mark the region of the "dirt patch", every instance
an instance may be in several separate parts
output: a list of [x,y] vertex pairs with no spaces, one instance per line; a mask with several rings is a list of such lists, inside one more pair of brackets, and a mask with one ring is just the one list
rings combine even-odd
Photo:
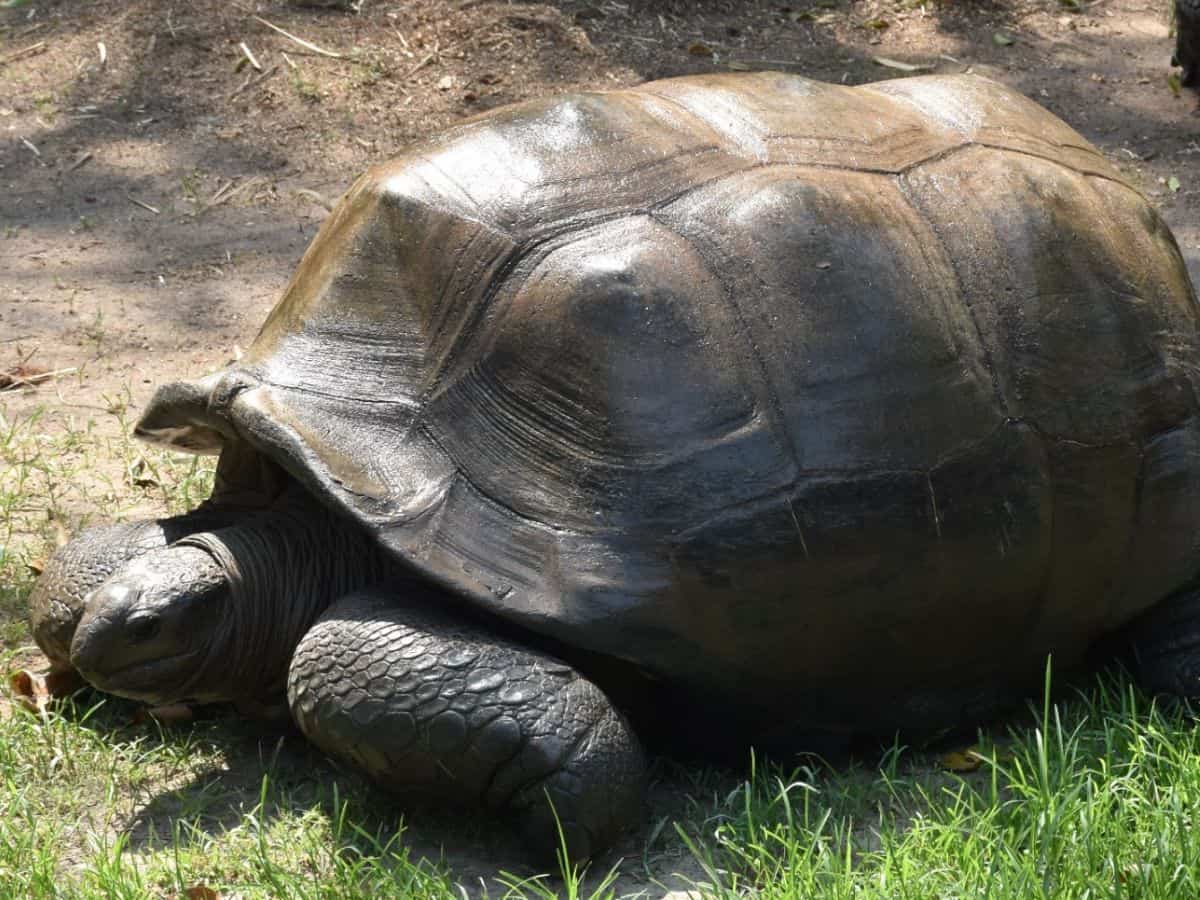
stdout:
[[[542,3],[459,0],[366,1],[360,14],[294,8],[284,3],[35,0],[0,10],[0,383],[0,413],[13,420],[41,411],[43,428],[86,427],[113,435],[125,427],[159,382],[210,372],[236,357],[254,334],[328,209],[357,173],[434,130],[491,107],[569,89],[604,88],[686,73],[775,68],[847,84],[919,72],[977,72],[1019,88],[1074,125],[1150,195],[1175,230],[1194,278],[1200,281],[1200,104],[1195,93],[1177,94],[1168,83],[1170,44],[1166,2],[1043,0],[961,3],[820,0],[815,5],[747,0],[564,0]],[[644,847],[645,835],[622,852],[655,860],[654,873],[688,865],[674,851]],[[669,781],[654,807],[659,819],[681,788]],[[96,468],[124,466],[117,457],[95,460]]]

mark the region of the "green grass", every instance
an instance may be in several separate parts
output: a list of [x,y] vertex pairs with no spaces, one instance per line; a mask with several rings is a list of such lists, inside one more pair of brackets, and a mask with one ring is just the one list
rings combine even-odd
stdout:
[[896,749],[871,773],[796,772],[784,779],[779,771],[756,772],[731,798],[709,844],[702,846],[688,838],[718,888],[713,896],[903,898],[950,897],[1200,897],[1200,841],[1193,826],[1200,804],[1200,739],[1190,710],[1178,705],[1166,710],[1150,702],[1121,676],[1109,673],[1088,690],[1039,711],[1030,727],[1015,729],[1000,742],[981,734],[981,770],[965,776],[931,772],[921,755]]
[[[352,773],[336,769],[295,735],[283,737],[223,712],[171,729],[136,718],[134,705],[86,691],[42,716],[5,708],[0,720],[0,897],[181,897],[203,885],[226,897],[461,897],[466,893],[494,897],[618,897],[633,887],[661,897],[660,880],[684,866],[703,896],[772,898],[1091,897],[1200,897],[1200,738],[1189,706],[1153,704],[1120,673],[1109,673],[1078,689],[1064,689],[978,738],[979,770],[958,776],[943,769],[936,753],[896,745],[875,759],[835,768],[818,765],[792,770],[750,761],[742,774],[658,765],[661,787],[642,835],[587,877],[521,871],[495,825],[452,814],[398,809]],[[211,485],[211,463],[146,449],[129,440],[124,404],[117,401],[91,419],[72,419],[59,412],[0,416],[0,656],[9,670],[29,658],[24,604],[38,563],[65,534],[92,520],[189,508]]]

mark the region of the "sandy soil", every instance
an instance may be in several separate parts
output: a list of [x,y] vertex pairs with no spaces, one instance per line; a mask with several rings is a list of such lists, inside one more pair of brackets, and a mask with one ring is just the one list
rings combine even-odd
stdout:
[[[996,3],[844,0],[784,4],[759,0],[569,0],[517,4],[498,0],[366,0],[360,13],[302,10],[281,2],[150,0],[8,0],[0,12],[0,373],[62,373],[39,386],[0,393],[0,411],[13,418],[46,406],[44,428],[70,417],[90,417],[99,431],[119,429],[162,380],[199,375],[227,363],[248,343],[331,204],[358,172],[431,131],[487,108],[564,89],[610,87],[684,73],[773,68],[837,82],[858,83],[922,71],[983,73],[1028,93],[1077,128],[1149,194],[1174,228],[1195,279],[1200,280],[1200,101],[1168,84],[1170,45],[1166,0],[1000,0]],[[268,22],[340,58],[314,52],[268,26]]]

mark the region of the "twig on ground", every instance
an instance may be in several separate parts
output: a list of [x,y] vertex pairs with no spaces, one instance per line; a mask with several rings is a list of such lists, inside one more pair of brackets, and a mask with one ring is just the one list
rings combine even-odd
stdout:
[[229,96],[232,99],[245,90],[251,87],[255,86],[268,78],[278,71],[279,67],[277,64],[261,74],[250,76],[240,85],[231,92]]
[[254,14],[253,19],[275,31],[300,46],[314,53],[334,59],[341,59],[345,58],[344,54],[337,53],[332,51],[326,50],[312,43],[290,33],[266,20]]
[[406,80],[434,60],[436,53],[429,53],[419,62],[400,75],[400,81]]
[[212,196],[206,205],[210,207],[218,204],[224,201],[226,192],[235,184],[234,180],[230,179],[223,184]]
[[97,44],[100,66],[104,67],[106,64],[108,56],[106,44],[103,42],[98,42]]
[[40,41],[32,45],[21,50],[16,51],[4,57],[0,57],[0,65],[4,65],[26,56],[41,52],[46,46],[46,41]]
[[31,142],[25,138],[21,138],[20,140],[23,145],[38,158],[41,159],[41,154],[37,147]]
[[263,68],[250,49],[244,41],[239,43],[240,48],[252,67],[258,72],[262,72]]
[[327,211],[332,211],[333,205],[331,202],[315,190],[304,188],[300,188],[295,191],[296,195],[303,197],[313,202],[322,207]]
[[230,191],[221,198],[220,202],[224,203],[232,200],[236,197],[245,193],[252,187],[256,187],[264,183],[267,179],[261,176],[255,176],[248,179]]
[[67,169],[68,172],[73,172],[80,168],[93,158],[93,153],[90,151],[86,151],[77,158]]
[[161,214],[161,211],[155,207],[128,194],[127,198],[131,203],[151,212],[156,215]]
[[33,386],[58,377],[78,372],[78,367],[72,367],[46,372],[28,372],[19,366],[12,370],[0,373],[0,390],[10,390],[25,386]]

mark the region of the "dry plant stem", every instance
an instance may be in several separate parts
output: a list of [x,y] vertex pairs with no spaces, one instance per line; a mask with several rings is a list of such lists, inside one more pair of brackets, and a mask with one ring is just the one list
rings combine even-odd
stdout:
[[11,382],[0,387],[0,391],[11,390],[21,387],[32,386],[66,375],[77,373],[79,367],[70,367],[58,370],[30,375],[19,376],[8,373],[0,373],[0,378],[5,377],[10,378]]
[[46,48],[46,41],[41,41],[21,50],[16,51],[0,59],[0,66],[4,65],[33,54],[39,53]]
[[245,42],[241,42],[239,46],[247,60],[254,69],[259,72],[264,71],[261,65]]
[[127,199],[132,203],[156,215],[161,214],[161,211],[157,208],[136,198],[131,195],[127,195]]
[[279,67],[277,64],[266,71],[258,75],[250,77],[229,94],[231,100],[245,90],[258,84],[270,77],[278,71]]
[[402,81],[406,80],[419,71],[435,59],[435,53],[430,53],[416,64],[401,74],[400,79]]
[[251,17],[256,21],[268,27],[300,46],[316,54],[330,58],[337,59],[341,59],[345,58],[344,54],[326,50],[312,43],[294,35],[262,18],[256,15]]
[[225,181],[212,196],[206,205],[213,206],[223,202],[227,191],[234,185],[235,181],[232,179]]

